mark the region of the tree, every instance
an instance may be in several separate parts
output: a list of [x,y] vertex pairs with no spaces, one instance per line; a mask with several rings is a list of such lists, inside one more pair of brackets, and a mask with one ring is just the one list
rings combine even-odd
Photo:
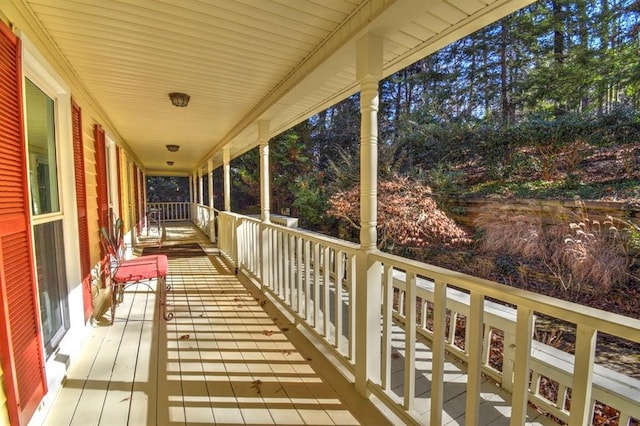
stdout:
[[147,202],[151,203],[162,202],[190,202],[189,177],[162,176],[146,176],[146,188]]

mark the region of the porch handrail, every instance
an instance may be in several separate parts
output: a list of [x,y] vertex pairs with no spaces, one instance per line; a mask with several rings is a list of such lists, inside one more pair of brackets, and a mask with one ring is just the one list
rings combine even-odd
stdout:
[[[589,423],[594,398],[620,411],[621,420],[640,417],[640,405],[635,398],[640,395],[640,381],[631,379],[621,384],[625,377],[595,364],[594,346],[597,333],[602,332],[634,342],[640,342],[640,321],[497,283],[397,256],[376,251],[367,255],[368,264],[380,264],[382,288],[381,325],[378,335],[382,334],[379,380],[368,380],[367,386],[394,410],[418,423],[437,423],[437,414],[430,419],[417,418],[412,406],[415,399],[415,342],[418,334],[432,339],[433,363],[431,413],[442,413],[444,401],[436,395],[444,385],[444,350],[465,360],[468,366],[467,407],[473,411],[480,403],[479,379],[482,373],[490,375],[512,394],[512,424],[517,424],[525,418],[528,399],[572,424]],[[220,250],[236,268],[254,279],[264,292],[277,299],[285,310],[326,345],[353,375],[355,365],[355,311],[356,255],[362,255],[358,245],[312,232],[263,223],[259,220],[228,212],[220,212]],[[575,355],[556,353],[548,346],[532,340],[534,312],[572,322],[577,326]],[[391,326],[402,322],[407,339],[403,396],[401,401],[390,391]],[[504,351],[501,371],[489,365],[488,358],[492,329],[504,331]],[[458,314],[467,317],[464,347],[455,344],[455,329],[445,334],[447,309],[453,321]],[[558,400],[549,401],[542,397],[537,387],[541,375],[560,383]],[[432,303],[433,327],[426,328],[426,302]],[[566,390],[571,388],[571,411],[565,409]],[[419,298],[424,305],[420,318],[416,314],[416,302]],[[402,307],[394,308],[394,296],[400,298]],[[550,368],[561,361],[566,368]],[[535,379],[529,387],[529,371]]]
[[193,222],[203,233],[209,237],[211,242],[216,242],[217,238],[216,219],[220,212],[216,209],[203,204],[193,204]]
[[191,202],[147,202],[147,210],[155,210],[159,211],[163,222],[186,221],[191,221]]

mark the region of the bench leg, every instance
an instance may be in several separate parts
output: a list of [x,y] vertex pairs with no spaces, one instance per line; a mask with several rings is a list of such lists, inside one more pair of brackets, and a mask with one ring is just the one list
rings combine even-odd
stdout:
[[167,292],[171,289],[171,285],[166,283],[166,277],[158,277],[158,291],[159,291],[161,307],[163,316],[165,320],[171,320],[175,315],[171,312],[167,312]]
[[113,326],[115,319],[116,309],[118,301],[118,288],[119,286],[112,281],[111,286],[111,296],[110,294],[111,304],[110,308],[111,316],[111,323]]

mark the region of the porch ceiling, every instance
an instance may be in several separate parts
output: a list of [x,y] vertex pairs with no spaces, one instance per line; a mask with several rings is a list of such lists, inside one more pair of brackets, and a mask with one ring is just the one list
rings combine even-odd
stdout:
[[[105,115],[111,129],[117,133],[148,173],[189,172],[205,165],[211,157],[216,167],[222,164],[222,148],[228,145],[232,158],[257,145],[257,119],[270,119],[271,137],[358,91],[355,75],[355,40],[369,30],[384,37],[384,76],[389,75],[436,50],[528,4],[532,0],[180,0],[11,0],[38,23],[42,36],[52,44]],[[167,94],[175,91],[192,95],[188,108],[177,108],[171,105]],[[180,152],[169,154],[164,147],[167,143],[181,145]],[[165,165],[168,160],[176,161],[172,168]]]

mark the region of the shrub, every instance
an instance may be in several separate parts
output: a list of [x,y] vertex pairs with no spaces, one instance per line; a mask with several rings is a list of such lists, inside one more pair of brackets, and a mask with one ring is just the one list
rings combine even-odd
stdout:
[[[424,184],[404,178],[397,177],[392,180],[379,182],[378,189],[378,240],[383,247],[389,247],[395,245],[409,247],[427,247],[431,245],[463,245],[471,242],[469,235],[441,210],[437,208],[430,188]],[[345,224],[353,228],[359,229],[360,215],[360,186],[355,186],[351,189],[334,194],[329,201],[330,208],[327,214],[340,220]]]
[[496,255],[517,256],[540,262],[552,273],[565,290],[590,290],[599,293],[608,293],[611,289],[628,281],[633,258],[630,253],[634,248],[634,238],[639,231],[632,225],[619,220],[617,227],[614,218],[608,217],[602,221],[590,219],[583,207],[576,213],[563,210],[557,213],[553,225],[544,225],[540,209],[514,211],[500,206],[493,205],[480,214],[475,223],[483,232],[480,242],[481,250]]
[[624,283],[628,278],[630,262],[628,256],[627,245],[622,233],[614,226],[613,219],[609,216],[601,223],[596,220],[591,220],[587,217],[582,217],[580,221],[569,223],[570,233],[565,237],[561,252],[561,265],[565,265],[574,283],[583,283],[592,288],[598,288],[606,293],[618,284]]

